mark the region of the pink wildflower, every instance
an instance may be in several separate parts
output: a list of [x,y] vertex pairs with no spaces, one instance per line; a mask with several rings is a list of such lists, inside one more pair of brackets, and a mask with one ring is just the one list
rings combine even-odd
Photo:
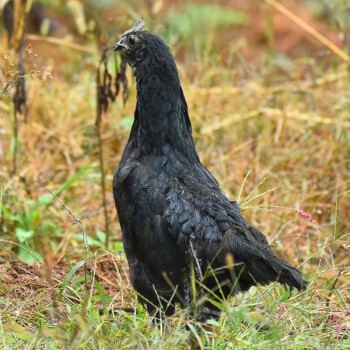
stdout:
[[279,311],[278,312],[277,316],[280,317],[284,314],[287,309],[287,306],[286,305],[282,305]]
[[303,211],[301,210],[296,210],[298,209],[294,210],[301,216],[307,219],[308,220],[313,221],[311,214]]
[[296,209],[295,212],[299,214],[302,217],[310,221],[315,224],[318,230],[321,231],[320,227],[317,224],[315,220],[313,220],[312,215],[310,214],[311,213],[305,212],[302,210],[300,210]]
[[336,316],[333,314],[329,316],[328,319],[329,321],[327,322],[332,323],[336,321]]

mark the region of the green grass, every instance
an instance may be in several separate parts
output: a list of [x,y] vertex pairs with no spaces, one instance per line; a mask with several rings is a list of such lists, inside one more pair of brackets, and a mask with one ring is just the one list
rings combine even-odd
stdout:
[[[223,315],[219,321],[209,321],[207,325],[195,323],[189,320],[185,310],[178,310],[172,318],[163,320],[157,327],[136,300],[133,311],[126,312],[120,307],[116,307],[112,299],[104,302],[105,313],[93,306],[96,299],[88,295],[91,284],[91,276],[89,276],[87,294],[85,288],[75,290],[75,299],[67,297],[59,298],[51,305],[38,297],[35,293],[27,296],[29,305],[31,297],[36,300],[37,310],[28,310],[24,299],[19,305],[12,298],[11,302],[1,299],[2,312],[0,325],[1,345],[3,349],[63,349],[107,349],[111,348],[130,349],[152,349],[160,347],[166,349],[189,349],[188,339],[195,339],[207,349],[264,349],[269,348],[280,349],[348,349],[348,325],[341,310],[345,305],[343,292],[336,287],[333,291],[334,297],[330,299],[331,294],[325,284],[322,291],[314,278],[311,282],[308,291],[301,294],[294,293],[289,297],[290,293],[274,284],[266,288],[259,287],[234,297],[231,301],[223,303]],[[71,278],[76,270],[74,266],[63,282],[61,289],[65,288],[67,280]],[[101,298],[104,293],[97,287]],[[70,291],[76,288],[75,283]]]

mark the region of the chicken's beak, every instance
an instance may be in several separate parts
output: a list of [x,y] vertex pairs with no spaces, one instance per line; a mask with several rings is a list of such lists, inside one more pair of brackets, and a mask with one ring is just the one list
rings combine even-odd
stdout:
[[114,51],[118,51],[125,50],[126,48],[125,44],[123,43],[124,39],[121,39],[119,42],[114,45],[113,49]]

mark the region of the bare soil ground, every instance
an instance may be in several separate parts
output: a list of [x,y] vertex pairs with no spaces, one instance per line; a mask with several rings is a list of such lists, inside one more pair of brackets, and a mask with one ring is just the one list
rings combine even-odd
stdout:
[[[52,313],[51,317],[64,317],[67,310],[63,307],[67,302],[61,305],[59,295],[62,284],[66,279],[72,269],[77,263],[77,261],[69,261],[62,259],[56,263],[52,264],[35,264],[31,265],[25,264],[13,257],[8,257],[0,260],[0,312],[11,307],[21,310],[25,314],[26,312],[31,313],[33,308],[45,314]],[[122,309],[126,311],[132,311],[134,303],[134,296],[131,290],[128,275],[128,268],[126,260],[122,257],[117,255],[113,256],[109,255],[96,261],[92,260],[91,264],[84,265],[78,268],[67,284],[67,286],[61,297],[69,300],[73,307],[76,302],[81,302],[74,293],[72,286],[74,283],[74,289],[85,289],[84,277],[86,274],[87,288],[88,295],[98,296],[99,292],[93,284],[93,280],[97,281],[102,288],[105,295],[109,301],[107,305],[112,305],[111,309]],[[101,298],[95,298],[94,303],[96,308],[103,310]]]

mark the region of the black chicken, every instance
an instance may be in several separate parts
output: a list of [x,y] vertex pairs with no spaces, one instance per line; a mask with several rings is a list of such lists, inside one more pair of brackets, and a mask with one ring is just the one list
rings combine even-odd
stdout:
[[253,285],[277,281],[300,290],[306,288],[306,283],[297,269],[275,255],[272,251],[265,236],[242,217],[239,205],[225,197],[213,175],[201,164],[194,145],[186,101],[181,87],[175,62],[170,49],[159,37],[147,31],[142,31],[145,22],[139,21],[134,27],[124,33],[113,49],[123,51],[130,66],[135,68],[137,87],[137,102],[133,124],[128,142],[113,180],[113,194],[123,234],[123,243],[129,266],[131,282],[151,314],[160,309],[167,315],[172,315],[176,303],[186,306],[195,305],[202,319],[220,316],[215,302],[236,292],[248,290]]

